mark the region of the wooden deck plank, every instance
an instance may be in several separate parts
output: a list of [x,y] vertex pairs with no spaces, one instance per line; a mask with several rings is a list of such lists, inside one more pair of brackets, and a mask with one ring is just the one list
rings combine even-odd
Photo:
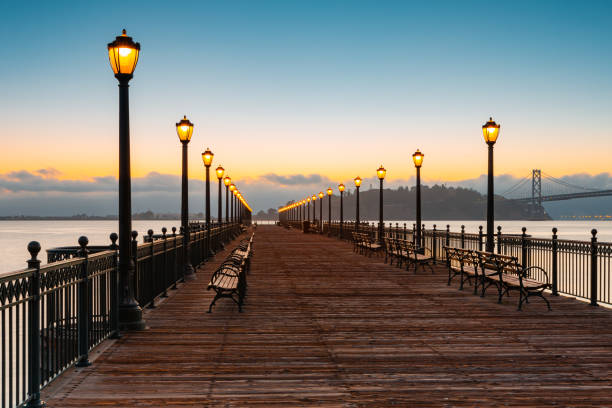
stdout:
[[522,312],[516,310],[516,296],[510,296],[499,306],[492,291],[484,298],[472,295],[469,287],[459,292],[456,283],[447,287],[444,269],[438,268],[435,275],[422,271],[416,274],[384,264],[380,258],[355,255],[348,243],[271,226],[258,227],[244,312],[239,314],[235,303],[222,298],[211,314],[205,313],[214,293],[205,290],[214,267],[223,260],[223,253],[197,273],[198,280],[183,285],[156,309],[146,312],[147,331],[130,333],[92,353],[96,358],[92,367],[70,370],[42,392],[50,407],[116,406],[121,407],[162,406],[315,406],[319,407],[426,406],[612,406],[612,311],[562,297],[551,298],[553,311],[549,313],[541,300],[533,299]]

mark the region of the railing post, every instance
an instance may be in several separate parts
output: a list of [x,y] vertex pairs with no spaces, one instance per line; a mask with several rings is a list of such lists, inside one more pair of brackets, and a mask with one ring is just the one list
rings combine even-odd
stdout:
[[403,240],[406,240],[407,234],[407,227],[406,223],[404,223],[403,228]]
[[172,290],[176,290],[177,288],[178,274],[177,270],[178,266],[178,257],[177,246],[176,231],[176,227],[173,226],[172,229],[173,245],[173,249],[174,253],[173,258],[174,262],[173,263],[173,284],[171,288]]
[[528,265],[527,260],[527,250],[526,231],[526,227],[522,227],[521,242],[521,262],[523,269],[526,269]]
[[110,274],[110,315],[111,333],[110,338],[115,339],[121,338],[119,327],[119,290],[118,273],[119,275],[118,250],[119,246],[117,245],[118,235],[115,233],[111,233],[110,238],[111,242],[110,249],[115,251],[113,268]]
[[465,247],[465,225],[461,225],[461,248],[464,249]]
[[597,229],[592,229],[591,248],[591,274],[590,278],[591,282],[591,295],[590,306],[598,306],[597,300],[598,290],[597,281],[598,275],[597,266],[597,255],[598,251],[597,236]]
[[38,408],[46,406],[45,402],[40,399],[41,367],[41,353],[40,340],[41,336],[39,323],[40,317],[40,267],[41,261],[36,258],[41,249],[40,243],[33,241],[28,244],[27,249],[31,256],[27,262],[28,268],[35,270],[30,281],[30,298],[28,302],[29,315],[28,326],[28,356],[29,392],[27,406],[29,408]]
[[142,296],[141,297],[142,288],[140,287],[141,281],[140,276],[141,272],[138,263],[138,244],[137,240],[138,232],[133,230],[131,233],[132,242],[131,240],[131,254],[134,265],[134,280],[133,284],[134,288],[134,297],[140,305],[141,304]]
[[552,229],[553,234],[552,239],[552,293],[554,296],[558,296],[558,246],[557,229],[556,227]]
[[446,232],[445,245],[448,247],[450,247],[450,225],[447,224],[446,228]]
[[415,238],[416,236],[416,223],[413,223],[412,236],[412,241],[413,245],[416,244]]
[[80,279],[78,285],[78,349],[79,359],[75,366],[80,367],[86,367],[92,365],[88,358],[88,352],[89,346],[88,342],[89,326],[89,306],[88,285],[89,281],[88,260],[88,251],[86,247],[89,241],[87,237],[82,236],[77,240],[81,248],[79,251],[78,256],[84,258],[82,265]]
[[478,250],[481,251],[483,250],[483,225],[479,226],[479,235]]
[[162,227],[163,251],[163,269],[161,275],[161,279],[163,287],[163,292],[161,297],[168,297],[167,290],[169,280],[168,277],[169,273],[168,272],[167,251],[168,253],[167,244],[167,237],[166,235],[167,231],[167,227]]
[[501,249],[502,241],[502,228],[503,227],[499,226],[497,228],[497,253],[500,254],[502,253]]
[[[181,227],[179,227],[179,234],[182,236],[184,233],[184,229],[181,225]],[[183,283],[185,282],[184,277],[184,272],[181,276],[181,281],[179,282]],[[183,240],[181,250],[184,251],[185,251],[185,247],[184,242]],[[185,268],[181,265],[182,266],[178,269],[181,270]],[[178,278],[178,271],[177,273],[177,280]],[[184,259],[184,257],[181,258]],[[184,261],[183,262],[184,264]]]
[[157,284],[158,279],[157,278],[155,265],[154,254],[154,249],[153,236],[154,232],[151,228],[147,232],[149,242],[151,246],[150,249],[150,269],[148,272],[148,277],[146,278],[150,287],[151,301],[148,306],[149,309],[152,309],[156,308],[155,299],[158,291]]
[[436,224],[433,224],[432,237],[432,253],[434,264],[438,263],[437,262],[437,247],[436,228]]

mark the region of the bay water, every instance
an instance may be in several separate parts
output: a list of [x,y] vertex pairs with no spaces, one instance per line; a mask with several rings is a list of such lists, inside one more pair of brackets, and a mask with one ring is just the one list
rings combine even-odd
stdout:
[[[110,245],[109,235],[113,232],[118,232],[118,221],[114,220],[22,221],[0,221],[0,274],[14,271],[26,268],[26,260],[30,258],[26,248],[30,241],[38,241],[43,248],[38,258],[46,264],[46,249],[63,246],[77,246],[79,236],[87,236],[91,245]],[[527,228],[527,233],[534,237],[551,238],[553,226],[558,228],[558,235],[560,239],[566,239],[586,241],[590,240],[592,228],[598,230],[598,241],[603,242],[612,242],[612,221],[579,221],[563,220],[541,221],[501,221],[494,224],[502,226],[502,232],[506,234],[520,234],[522,226]],[[157,234],[161,233],[162,227],[166,227],[171,234],[171,227],[179,228],[180,220],[135,220],[133,224],[133,229],[139,232],[138,240],[142,243],[142,238],[150,228]],[[434,221],[422,220],[426,228],[431,229],[435,223],[438,230],[445,230],[448,224],[452,232],[461,232],[461,225],[465,225],[465,233],[477,233],[480,225],[484,227],[486,222],[477,220],[469,221]],[[388,226],[390,221],[395,227],[396,221],[401,227],[405,222],[408,228],[412,227],[414,220],[395,220],[384,222]],[[264,221],[259,224],[269,223]]]

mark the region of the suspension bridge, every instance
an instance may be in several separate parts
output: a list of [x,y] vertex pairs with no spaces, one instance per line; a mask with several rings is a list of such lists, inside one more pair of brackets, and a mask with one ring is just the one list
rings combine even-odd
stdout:
[[612,189],[600,189],[582,186],[574,184],[562,179],[557,178],[545,173],[540,169],[533,169],[530,174],[522,178],[515,184],[498,195],[513,201],[529,203],[532,217],[538,218],[544,215],[545,211],[542,202],[561,201],[575,199],[594,197],[612,196]]

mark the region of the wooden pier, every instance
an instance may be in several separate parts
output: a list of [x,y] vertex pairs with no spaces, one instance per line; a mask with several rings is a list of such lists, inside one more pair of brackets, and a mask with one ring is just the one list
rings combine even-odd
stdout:
[[492,292],[484,298],[472,294],[469,287],[459,292],[456,283],[446,286],[446,273],[441,265],[435,275],[419,271],[418,275],[383,263],[381,258],[356,255],[348,242],[272,226],[261,226],[257,229],[244,313],[238,313],[237,306],[226,298],[219,301],[212,314],[205,313],[214,293],[205,290],[214,267],[224,259],[222,253],[197,273],[197,280],[184,284],[154,309],[146,310],[147,331],[126,333],[121,340],[107,340],[90,354],[93,366],[70,369],[42,391],[49,407],[68,407],[305,406],[327,407],[430,406],[612,406],[612,311],[567,298],[551,296],[552,313],[540,299],[533,299],[522,312],[516,310],[516,294],[498,305]]

